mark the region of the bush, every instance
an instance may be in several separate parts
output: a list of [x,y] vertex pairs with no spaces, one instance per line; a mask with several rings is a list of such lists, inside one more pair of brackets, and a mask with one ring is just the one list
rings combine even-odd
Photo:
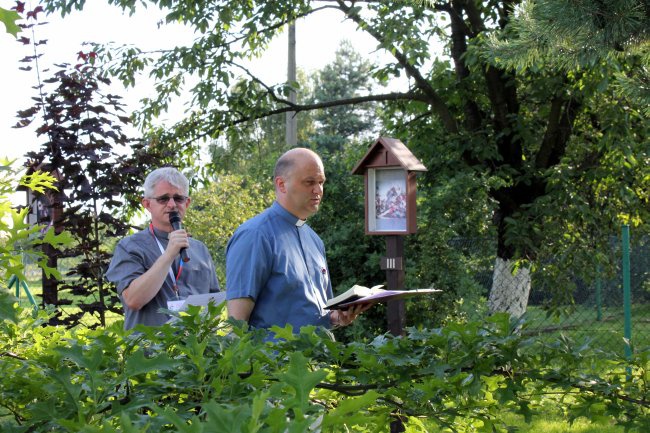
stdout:
[[200,315],[198,306],[178,315],[176,321],[158,328],[141,327],[125,332],[119,322],[104,330],[69,330],[48,326],[45,312],[35,318],[14,306],[10,297],[0,295],[0,333],[6,337],[0,343],[0,430],[4,432],[178,432],[226,431],[231,432],[308,432],[317,427],[324,432],[361,431],[387,431],[390,423],[398,420],[412,433],[436,427],[452,427],[458,431],[507,431],[500,414],[508,410],[531,417],[539,407],[539,400],[553,395],[572,417],[591,416],[597,423],[614,420],[640,432],[648,429],[647,373],[650,351],[637,352],[631,364],[566,339],[545,345],[515,334],[516,325],[503,315],[495,316],[484,323],[457,323],[431,330],[410,328],[404,338],[378,334],[369,344],[337,342],[315,328],[305,328],[296,336],[288,329],[274,329],[281,341],[267,342],[264,331],[245,330],[243,323],[224,321],[223,304]]

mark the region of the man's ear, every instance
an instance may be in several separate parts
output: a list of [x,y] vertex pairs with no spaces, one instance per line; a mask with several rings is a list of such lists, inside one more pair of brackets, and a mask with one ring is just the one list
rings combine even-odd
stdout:
[[284,178],[280,176],[278,176],[274,179],[276,190],[283,193],[286,193],[286,187]]

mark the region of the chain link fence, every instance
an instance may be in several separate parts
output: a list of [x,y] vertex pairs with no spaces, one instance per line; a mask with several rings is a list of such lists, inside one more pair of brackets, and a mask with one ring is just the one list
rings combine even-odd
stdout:
[[[622,353],[626,347],[625,337],[626,333],[623,278],[623,249],[620,235],[610,239],[611,254],[616,258],[616,269],[613,276],[607,277],[594,270],[595,275],[591,284],[576,278],[572,280],[573,289],[570,299],[550,310],[545,307],[554,296],[552,288],[538,282],[534,273],[531,276],[532,282],[524,317],[525,323],[524,332],[550,339],[557,338],[561,332],[581,341],[589,339],[593,347],[597,347]],[[641,347],[650,345],[650,237],[644,237],[631,243],[629,253],[629,274],[631,305],[630,313],[631,327],[629,331],[632,347]],[[489,299],[493,281],[495,265],[495,246],[493,240],[455,239],[449,242],[452,247],[462,250],[465,257],[471,257],[471,266],[473,278],[482,288],[485,298]],[[518,312],[518,306],[507,306],[506,310],[514,314]],[[516,279],[509,274],[505,279]],[[497,275],[497,279],[503,276]]]

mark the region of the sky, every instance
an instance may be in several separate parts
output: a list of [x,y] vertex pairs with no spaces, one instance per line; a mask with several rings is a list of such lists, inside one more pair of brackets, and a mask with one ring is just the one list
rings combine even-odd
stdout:
[[[47,44],[36,48],[44,55],[40,60],[41,79],[49,77],[48,73],[43,71],[56,63],[77,63],[77,51],[89,51],[82,45],[83,41],[129,43],[144,49],[158,49],[191,42],[193,38],[191,31],[179,25],[167,26],[157,29],[157,22],[164,16],[161,12],[148,9],[129,16],[116,7],[108,5],[106,0],[91,0],[81,12],[74,12],[64,18],[52,15],[38,21],[48,23],[34,28],[36,40],[47,39]],[[33,128],[17,129],[11,127],[17,122],[16,111],[33,106],[31,98],[37,96],[33,87],[37,82],[36,71],[19,71],[20,59],[33,54],[33,47],[19,43],[10,35],[0,28],[0,78],[2,85],[0,92],[0,156],[21,159],[26,151],[38,149],[43,140],[35,134]],[[360,54],[371,60],[378,60],[382,54],[375,51],[376,42],[367,35],[355,29],[354,23],[342,20],[342,14],[332,10],[325,10],[312,17],[302,19],[296,23],[296,55],[298,68],[308,73],[318,70],[333,60],[335,52],[343,39],[351,41]],[[266,54],[252,63],[250,68],[269,83],[285,81],[287,66],[287,37],[285,32],[274,40]],[[134,110],[142,97],[151,96],[153,87],[148,77],[142,77],[134,88],[125,89],[116,81],[114,93],[123,97],[128,109]],[[170,124],[183,113],[179,106],[175,111],[163,116],[159,121]],[[0,0],[0,6],[9,9],[16,5],[14,1]],[[39,2],[26,0],[26,9],[31,11]]]

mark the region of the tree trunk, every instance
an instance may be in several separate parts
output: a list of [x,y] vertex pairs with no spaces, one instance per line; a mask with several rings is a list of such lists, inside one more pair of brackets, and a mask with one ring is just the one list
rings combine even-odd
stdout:
[[514,261],[496,257],[492,285],[488,301],[488,308],[491,313],[500,312],[506,312],[515,317],[520,317],[526,312],[527,304],[531,287],[531,280],[530,269],[526,267],[519,267],[513,274]]

